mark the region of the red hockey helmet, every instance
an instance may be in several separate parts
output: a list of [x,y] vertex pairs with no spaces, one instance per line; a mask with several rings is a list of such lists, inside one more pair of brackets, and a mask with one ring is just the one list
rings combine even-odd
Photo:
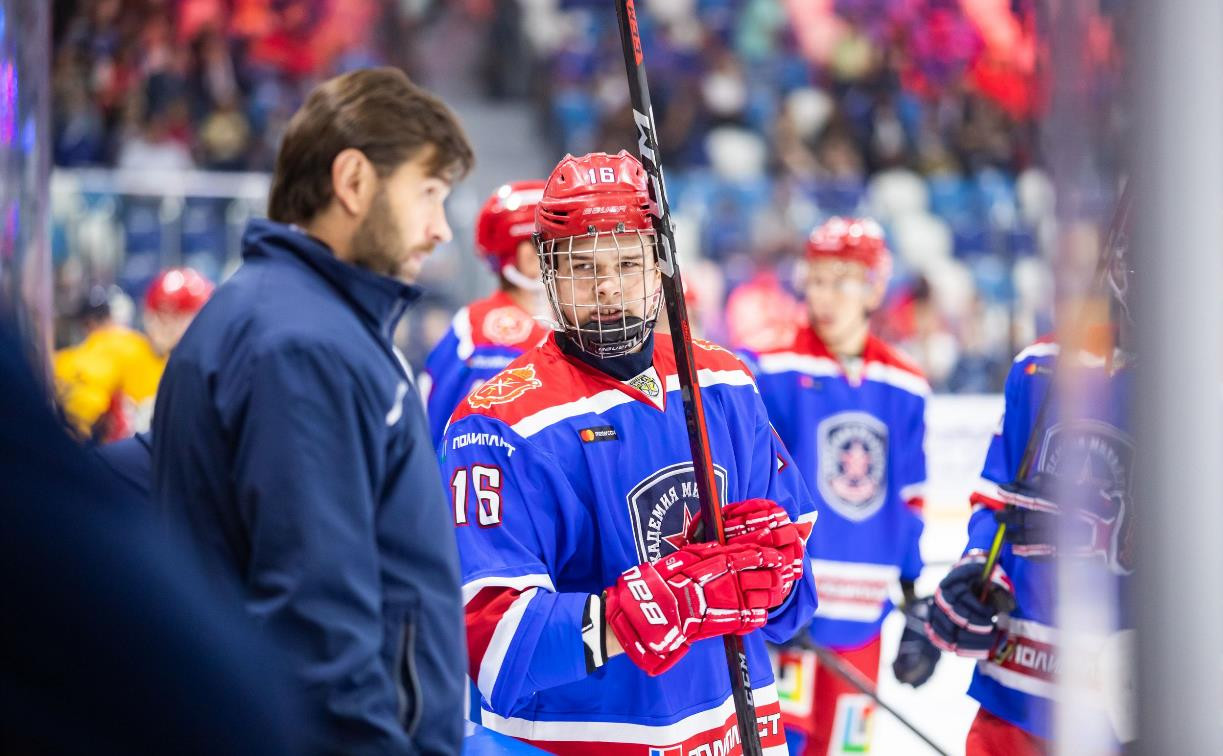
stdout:
[[486,200],[476,220],[476,244],[496,274],[500,274],[507,265],[513,265],[518,247],[523,241],[531,241],[535,228],[536,206],[543,194],[545,182],[538,180],[511,182],[501,186]]
[[862,264],[875,275],[886,278],[891,273],[891,255],[884,238],[883,231],[874,220],[867,218],[844,218],[835,215],[811,232],[806,245],[807,259],[830,258]]
[[578,158],[567,154],[550,175],[536,213],[536,236],[543,282],[557,328],[584,352],[603,358],[625,354],[640,348],[654,330],[661,303],[660,273],[657,264],[654,229],[649,212],[648,178],[640,162],[624,150],[615,156],[596,152]]
[[150,310],[168,314],[193,314],[203,306],[213,292],[213,284],[196,270],[186,267],[177,267],[164,270],[158,274],[146,290],[145,297],[145,307]]
[[591,153],[581,157],[566,155],[550,175],[536,213],[536,230],[540,241],[593,234],[597,232],[654,231],[649,214],[648,178],[640,162],[626,151],[622,150],[616,155]]

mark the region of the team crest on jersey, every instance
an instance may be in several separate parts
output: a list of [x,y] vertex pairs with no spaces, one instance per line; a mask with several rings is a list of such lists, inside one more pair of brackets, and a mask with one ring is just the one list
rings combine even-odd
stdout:
[[818,487],[824,501],[836,512],[851,521],[862,521],[876,513],[884,504],[887,488],[888,428],[877,418],[864,412],[842,412],[824,419],[817,427],[818,459]]
[[1049,472],[1076,483],[1094,484],[1107,494],[1129,493],[1134,450],[1132,441],[1127,434],[1110,424],[1094,420],[1081,420],[1069,423],[1058,423],[1051,426],[1046,434],[1037,469],[1043,472]]
[[1113,506],[1094,511],[1087,505],[1084,509],[1084,520],[1092,524],[1090,541],[1082,547],[1087,555],[1101,555],[1110,569],[1119,574],[1129,574],[1134,568],[1135,519],[1130,491],[1134,450],[1131,438],[1115,426],[1097,420],[1081,420],[1055,424],[1048,429],[1037,465],[1040,471],[1052,473],[1077,486],[1099,489]]
[[655,398],[659,396],[660,392],[660,387],[658,382],[653,375],[647,372],[639,375],[629,380],[628,385],[640,391],[650,397]]
[[[700,506],[692,462],[669,465],[652,473],[632,488],[627,495],[627,503],[638,559],[643,562],[653,562],[674,552],[682,546],[684,534],[691,523],[699,514]],[[721,502],[726,502],[727,478],[725,469],[715,464],[715,473]]]
[[531,363],[522,367],[507,369],[490,379],[469,395],[467,401],[474,408],[488,408],[513,401],[528,391],[542,386],[542,381],[536,378],[535,368]]
[[512,345],[520,343],[530,335],[533,327],[533,320],[519,308],[508,306],[492,309],[487,313],[483,321],[482,330],[485,336],[494,343],[502,345]]

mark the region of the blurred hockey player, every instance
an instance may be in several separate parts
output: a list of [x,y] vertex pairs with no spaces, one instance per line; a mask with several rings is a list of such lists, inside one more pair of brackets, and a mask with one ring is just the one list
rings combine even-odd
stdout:
[[440,441],[448,418],[466,395],[503,369],[526,350],[539,344],[547,334],[547,329],[535,322],[534,315],[542,314],[543,286],[540,280],[539,263],[533,241],[535,210],[544,186],[543,181],[520,181],[502,185],[485,202],[476,221],[476,244],[499,279],[499,288],[494,294],[460,309],[455,315],[450,328],[428,357],[422,379],[431,433],[435,445]]
[[[968,692],[981,706],[967,736],[966,754],[1020,756],[1051,752],[1052,721],[1060,648],[1055,624],[1057,567],[1054,558],[1088,559],[1106,593],[1120,596],[1122,579],[1133,570],[1133,505],[1130,494],[1133,442],[1126,428],[1126,398],[1130,390],[1132,355],[1126,351],[1128,324],[1126,243],[1123,235],[1108,247],[1101,265],[1101,290],[1111,300],[1112,323],[1087,320],[1070,328],[1083,329],[1082,343],[1071,353],[1052,339],[1043,339],[1018,353],[1005,382],[1005,414],[988,450],[980,481],[970,500],[973,508],[964,555],[941,582],[930,608],[927,634],[941,648],[978,661]],[[1103,684],[1088,697],[1100,705],[1098,721],[1075,723],[1123,743],[1134,736],[1121,686]],[[1121,679],[1128,668],[1127,631],[1120,630],[1073,652],[1091,654],[1101,680]],[[1068,412],[1054,390],[1055,371],[1074,370],[1078,400]],[[984,569],[999,523],[1006,523],[1005,538],[985,589]],[[1130,626],[1122,615],[1118,627]]]
[[[881,624],[892,607],[891,590],[899,582],[909,623],[893,668],[899,680],[917,686],[929,679],[939,654],[921,632],[927,604],[915,597],[914,582],[923,568],[918,543],[922,528],[922,490],[926,477],[923,447],[925,403],[930,388],[918,368],[870,332],[870,314],[881,302],[891,270],[891,258],[878,224],[870,220],[834,217],[814,230],[807,241],[804,285],[809,324],[798,329],[788,344],[761,352],[756,358],[759,389],[777,431],[814,493],[821,522],[811,540],[812,566],[820,603],[810,630],[811,641],[833,650],[874,682],[879,676]],[[783,712],[793,752],[813,756],[869,749],[871,701],[799,645],[779,652]]]
[[171,268],[160,272],[145,291],[143,321],[147,335],[113,322],[109,317],[99,317],[81,344],[58,351],[54,356],[53,367],[61,403],[67,416],[81,436],[99,441],[112,441],[148,429],[156,392],[169,352],[176,345],[194,316],[211,295],[214,285],[192,268]]
[[694,348],[729,544],[693,544],[687,537],[700,508],[673,352],[668,339],[654,339],[662,291],[645,172],[637,159],[623,152],[563,158],[549,179],[537,211],[537,245],[556,333],[467,396],[452,418],[439,451],[444,479],[450,488],[463,577],[470,675],[478,684],[483,726],[557,753],[641,754],[740,753],[739,737],[722,635],[744,634],[762,743],[769,754],[784,748],[779,707],[764,641],[783,642],[810,620],[816,594],[805,564],[805,542],[815,511],[793,461],[773,433],[751,376],[738,357],[708,342],[697,341]]

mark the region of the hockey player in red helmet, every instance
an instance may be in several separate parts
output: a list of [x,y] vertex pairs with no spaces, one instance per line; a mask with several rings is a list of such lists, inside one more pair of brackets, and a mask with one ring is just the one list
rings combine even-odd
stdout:
[[196,314],[204,305],[213,292],[214,285],[199,272],[189,267],[175,267],[164,270],[157,275],[146,291],[144,302],[144,328],[156,352],[163,356],[167,355],[179,341]]
[[158,274],[146,290],[143,316],[145,334],[109,321],[92,331],[81,344],[58,351],[53,361],[58,393],[66,414],[82,435],[104,441],[120,439],[148,428],[158,385],[170,351],[176,345],[194,316],[212,294],[213,285],[198,272],[189,268],[170,268]]
[[668,340],[653,336],[662,295],[645,173],[638,160],[625,153],[565,157],[552,173],[537,210],[536,241],[555,333],[469,395],[452,417],[439,451],[445,480],[450,486],[464,585],[470,676],[477,682],[483,726],[562,753],[740,752],[722,634],[744,634],[761,735],[767,753],[784,748],[779,707],[763,640],[783,641],[810,620],[815,592],[806,570],[805,541],[813,518],[809,494],[791,459],[772,431],[749,372],[734,355],[706,341],[694,345],[729,542],[727,546],[689,543],[699,508],[673,352]]
[[[892,607],[891,589],[899,583],[909,623],[893,668],[899,680],[921,686],[929,677],[940,655],[924,635],[925,602],[916,598],[913,585],[923,566],[917,543],[922,530],[921,501],[926,472],[923,448],[925,400],[930,388],[917,367],[870,332],[870,315],[882,301],[891,270],[891,257],[879,225],[869,219],[833,217],[815,229],[807,241],[803,283],[808,319],[787,344],[764,351],[756,357],[757,383],[774,425],[815,494],[821,524],[812,538],[813,568],[820,604],[809,630],[811,641],[834,651],[873,681],[879,677],[881,624]],[[812,756],[869,749],[869,706],[855,688],[819,663],[802,641],[778,654],[781,672],[792,684],[783,703],[788,733],[796,751]]]
[[439,442],[450,414],[468,393],[501,370],[525,350],[539,343],[548,330],[534,321],[534,316],[541,314],[543,289],[540,279],[538,259],[533,241],[535,209],[544,187],[544,181],[530,180],[507,183],[495,190],[482,207],[476,221],[476,245],[499,280],[498,289],[491,295],[462,308],[455,314],[450,328],[427,357],[422,384],[433,443]]

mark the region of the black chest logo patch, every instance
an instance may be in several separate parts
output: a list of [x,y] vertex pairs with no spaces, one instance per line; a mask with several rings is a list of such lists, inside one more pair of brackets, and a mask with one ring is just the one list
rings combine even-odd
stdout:
[[884,504],[887,492],[888,428],[877,418],[864,412],[842,412],[826,418],[817,426],[818,489],[825,503],[840,515],[852,521],[862,521],[876,513]]
[[1047,432],[1038,462],[1037,469],[1043,472],[1049,472],[1077,484],[1088,484],[1098,487],[1107,494],[1124,494],[1130,491],[1134,450],[1132,441],[1128,435],[1111,424],[1093,420],[1080,420],[1069,423],[1058,423],[1051,426]]
[[[700,508],[692,462],[668,466],[652,473],[632,488],[627,495],[628,511],[638,558],[642,562],[653,562],[674,552],[682,545],[684,533],[692,520],[698,517]],[[715,464],[715,473],[721,502],[727,502],[727,476],[724,468]]]

